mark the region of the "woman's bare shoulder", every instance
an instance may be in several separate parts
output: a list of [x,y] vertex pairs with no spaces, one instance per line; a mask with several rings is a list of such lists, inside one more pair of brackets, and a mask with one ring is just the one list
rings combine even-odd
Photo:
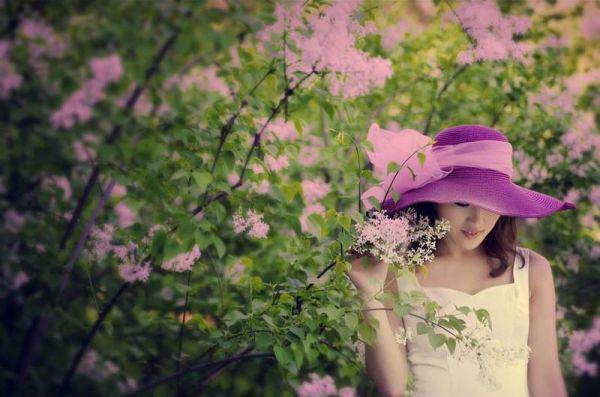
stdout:
[[529,279],[530,289],[532,293],[532,297],[535,293],[536,289],[550,288],[554,288],[551,263],[541,254],[531,249],[528,249],[530,253],[529,256]]

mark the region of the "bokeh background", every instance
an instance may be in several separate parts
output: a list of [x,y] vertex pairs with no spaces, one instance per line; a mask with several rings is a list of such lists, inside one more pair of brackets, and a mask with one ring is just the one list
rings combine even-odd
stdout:
[[353,224],[363,218],[358,195],[378,181],[366,159],[366,134],[373,122],[393,131],[410,128],[432,136],[445,127],[458,124],[486,124],[506,133],[514,147],[515,183],[576,203],[578,208],[541,219],[520,219],[519,245],[534,249],[551,261],[557,294],[557,328],[561,367],[571,396],[597,396],[598,392],[600,256],[600,132],[600,2],[595,0],[467,1],[392,0],[220,1],[68,1],[0,1],[0,208],[1,306],[0,369],[2,395],[51,395],[262,396],[377,395],[361,360],[361,344],[373,338],[374,328],[364,321],[355,289],[345,274]]

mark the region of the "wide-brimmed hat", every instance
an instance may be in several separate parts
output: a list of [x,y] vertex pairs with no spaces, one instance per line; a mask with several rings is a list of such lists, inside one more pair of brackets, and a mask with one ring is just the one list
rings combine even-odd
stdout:
[[[374,152],[367,152],[375,171],[383,180],[380,184],[366,191],[361,198],[367,209],[372,208],[369,197],[374,196],[387,212],[398,211],[413,204],[426,201],[440,203],[467,202],[501,215],[528,218],[541,218],[563,210],[576,209],[576,205],[513,183],[512,146],[506,136],[500,131],[483,125],[473,124],[452,126],[440,131],[433,141],[428,137],[415,130],[407,129],[397,132],[382,129],[374,123],[369,130],[368,139],[373,144]],[[392,161],[401,166],[399,171],[387,173],[388,165]],[[400,198],[394,201],[394,190]]]

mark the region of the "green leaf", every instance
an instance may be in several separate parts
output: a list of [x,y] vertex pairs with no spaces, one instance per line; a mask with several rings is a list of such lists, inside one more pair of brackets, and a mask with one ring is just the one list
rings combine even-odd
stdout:
[[358,316],[354,313],[347,313],[344,315],[344,319],[346,326],[352,330],[356,329],[356,328],[358,324]]
[[418,152],[417,154],[419,162],[419,163],[421,167],[422,168],[425,162],[426,158],[425,154],[422,152]]
[[335,110],[331,103],[330,103],[326,101],[322,101],[321,104],[323,108],[331,120],[333,120],[335,116]]
[[223,257],[226,251],[225,245],[223,241],[218,237],[216,235],[212,235],[214,236],[211,236],[212,243],[217,251],[218,257],[221,258]]
[[256,348],[259,350],[265,350],[269,348],[273,343],[274,338],[272,337],[270,333],[266,332],[256,332],[255,334],[255,338]]
[[454,353],[456,346],[456,340],[453,338],[446,338],[446,340],[445,342],[451,354],[455,354]]
[[294,119],[294,124],[296,131],[300,134],[298,135],[303,135],[303,128],[300,120],[298,119]]
[[419,322],[418,324],[417,322],[417,334],[420,335],[424,334],[429,332],[430,328],[430,326],[423,322]]
[[374,346],[375,342],[375,338],[376,336],[375,332],[368,324],[364,323],[360,323],[358,326],[358,330],[359,336],[371,346]]
[[350,231],[351,223],[351,218],[346,214],[342,213],[338,215],[338,222],[346,231]]
[[393,161],[390,161],[387,166],[387,173],[394,173],[400,170],[400,165],[397,163]]
[[201,191],[204,191],[208,185],[213,180],[212,175],[208,172],[202,171],[204,172],[194,171],[192,175],[197,186]]
[[398,202],[399,198],[399,194],[396,190],[392,190],[392,196],[395,203]]
[[446,336],[442,334],[437,334],[432,331],[428,333],[428,338],[434,349],[436,349],[440,346],[444,344],[446,340]]
[[369,196],[371,197],[368,197],[368,201],[373,207],[374,208],[378,210],[380,209],[380,206],[381,204],[377,198],[373,196]]
[[492,325],[490,316],[489,312],[485,309],[478,309],[474,311],[478,320],[479,321],[485,325],[486,325],[491,329],[492,329]]
[[273,347],[273,351],[278,362],[282,367],[286,367],[291,363],[292,359],[292,355],[289,349],[280,345],[276,345]]

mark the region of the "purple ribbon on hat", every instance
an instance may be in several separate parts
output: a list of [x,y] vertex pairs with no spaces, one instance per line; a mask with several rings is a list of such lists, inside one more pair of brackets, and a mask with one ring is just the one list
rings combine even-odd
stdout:
[[[374,152],[366,151],[370,161],[373,165],[375,176],[384,180],[377,186],[373,187],[362,194],[361,199],[367,211],[374,206],[367,199],[374,196],[381,203],[389,186],[392,185],[385,199],[389,200],[393,197],[392,192],[396,191],[399,195],[427,184],[444,178],[451,173],[454,167],[471,167],[495,170],[507,175],[512,179],[513,174],[512,153],[512,145],[508,142],[493,140],[482,140],[449,145],[431,145],[431,138],[413,129],[406,129],[396,132],[383,129],[375,123],[369,128],[368,139],[373,145]],[[390,162],[394,162],[402,167],[396,176],[396,171],[387,174],[387,167]],[[425,158],[423,164],[419,161],[418,153],[422,153]]]

